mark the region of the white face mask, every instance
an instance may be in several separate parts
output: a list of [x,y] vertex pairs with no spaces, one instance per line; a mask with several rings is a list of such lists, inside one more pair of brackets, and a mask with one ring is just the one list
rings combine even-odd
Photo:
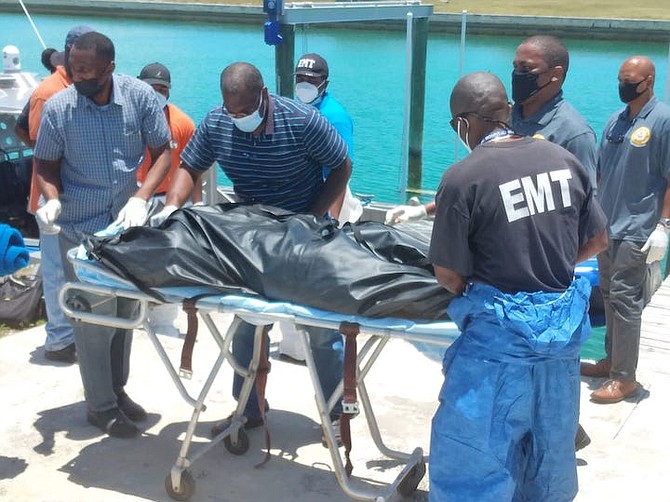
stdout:
[[319,87],[315,86],[315,85],[308,82],[300,82],[295,85],[295,93],[297,98],[302,102],[308,104],[316,104],[315,101],[319,96]]
[[155,93],[159,103],[159,105],[161,109],[165,108],[166,105],[167,107],[167,97],[160,93],[156,91],[155,92]]
[[461,124],[464,121],[459,119],[458,121],[457,130],[457,134],[459,138],[459,139],[466,149],[469,154],[472,150],[472,149],[469,145],[469,131],[467,128],[465,131],[465,141],[461,136]]
[[262,122],[264,117],[260,113],[259,111],[262,104],[262,92],[261,90],[260,101],[258,107],[254,112],[250,114],[243,117],[236,118],[231,116],[232,123],[242,132],[250,133],[254,131],[259,127]]

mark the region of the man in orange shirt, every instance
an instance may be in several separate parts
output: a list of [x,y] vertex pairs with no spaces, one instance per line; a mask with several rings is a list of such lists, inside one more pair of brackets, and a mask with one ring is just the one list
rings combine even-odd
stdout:
[[[44,296],[47,316],[45,350],[45,357],[50,360],[72,364],[77,360],[72,326],[62,311],[58,302],[58,292],[65,281],[61,261],[57,234],[51,234],[40,229],[41,272],[42,272]],[[75,26],[66,35],[64,51],[53,54],[50,59],[56,66],[55,71],[41,82],[30,97],[28,131],[30,140],[33,145],[37,138],[44,104],[50,97],[72,84],[67,62],[70,49],[80,35],[93,31],[89,26]],[[34,214],[38,209],[40,201],[40,193],[35,180],[35,167],[33,163],[33,172],[28,211]]]
[[[172,137],[170,146],[171,146],[172,161],[170,171],[155,193],[155,197],[164,196],[174,173],[179,166],[181,153],[195,131],[195,126],[193,120],[174,104],[168,102],[171,86],[171,76],[169,70],[163,65],[159,63],[153,63],[145,66],[141,71],[138,78],[151,86],[158,95],[159,99],[164,103],[164,110]],[[149,157],[145,155],[145,160],[138,170],[138,182],[143,183],[151,163]],[[194,205],[202,202],[202,185],[194,187],[191,200]]]
[[[195,130],[195,125],[191,118],[176,106],[168,102],[171,86],[171,76],[169,70],[163,65],[159,63],[153,63],[145,66],[141,71],[138,78],[151,86],[164,104],[164,111],[171,134],[171,140],[170,144],[172,159],[170,170],[162,183],[157,189],[153,198],[165,203],[165,196],[174,172],[178,169],[180,162],[180,154],[189,141]],[[149,315],[149,322],[155,331],[164,334],[178,336],[179,332],[174,323],[179,311],[178,305],[172,304],[166,304],[154,308]],[[151,163],[151,157],[147,154],[143,163],[138,169],[138,183],[143,184]],[[192,205],[202,205],[202,180],[194,186],[191,198]]]

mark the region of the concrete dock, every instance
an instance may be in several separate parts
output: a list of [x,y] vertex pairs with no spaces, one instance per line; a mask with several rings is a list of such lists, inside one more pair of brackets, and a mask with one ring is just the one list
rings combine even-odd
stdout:
[[[176,458],[192,409],[182,400],[144,331],[136,329],[128,393],[151,413],[140,437],[131,440],[109,439],[87,424],[78,367],[49,362],[43,358],[44,327],[38,327],[0,337],[0,385],[3,404],[0,416],[0,500],[60,502],[119,501],[171,501],[164,488],[164,480]],[[634,399],[609,406],[589,402],[589,393],[601,383],[599,379],[583,379],[581,422],[592,438],[592,444],[578,453],[579,502],[670,501],[666,488],[670,431],[666,424],[670,405],[670,347],[667,328],[670,324],[670,281],[666,281],[645,312],[638,379],[644,388]],[[272,408],[269,415],[272,437],[272,460],[260,469],[253,466],[263,459],[263,430],[249,431],[251,446],[246,455],[234,456],[220,444],[195,462],[191,470],[197,484],[191,501],[316,502],[347,501],[334,476],[329,452],[321,445],[318,418],[306,367],[280,360],[277,351],[278,333],[272,332],[271,365],[267,396]],[[428,450],[430,423],[442,379],[440,362],[406,342],[395,338],[387,346],[366,380],[384,440],[393,448],[411,452],[416,445]],[[358,483],[374,487],[390,482],[400,470],[397,462],[382,457],[369,437],[364,416],[352,421],[354,476]],[[206,402],[208,407],[196,432],[195,449],[207,442],[210,426],[233,410],[234,403],[230,395],[232,369],[224,366]],[[194,378],[186,386],[197,395],[218,349],[202,324],[194,352]],[[181,339],[160,336],[162,342],[177,365],[182,343]],[[427,501],[427,475],[414,495],[405,500]],[[231,318],[221,315],[217,324],[224,325]]]

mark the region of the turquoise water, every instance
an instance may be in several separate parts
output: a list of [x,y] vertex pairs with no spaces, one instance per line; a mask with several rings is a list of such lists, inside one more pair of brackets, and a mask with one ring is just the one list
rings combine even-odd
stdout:
[[[404,198],[399,191],[405,70],[405,35],[401,32],[367,32],[356,30],[328,30],[311,27],[296,33],[296,57],[307,51],[319,52],[327,58],[331,71],[329,90],[343,103],[352,116],[355,129],[354,170],[351,183],[354,192],[374,194],[378,201],[399,202]],[[173,85],[171,100],[189,114],[197,122],[213,107],[220,104],[219,75],[225,66],[235,61],[249,61],[260,69],[270,90],[274,90],[274,48],[264,45],[262,26],[242,26],[118,19],[34,15],[34,20],[47,45],[60,48],[68,29],[77,24],[87,24],[114,40],[117,52],[116,64],[118,72],[136,76],[145,64],[156,61],[162,62],[171,69]],[[565,39],[571,58],[570,68],[564,89],[566,98],[587,118],[599,137],[605,122],[611,113],[620,108],[617,91],[617,75],[620,64],[635,51],[651,57],[657,65],[656,93],[662,98],[667,73],[668,45],[652,43],[644,45],[613,41],[584,41]],[[429,36],[426,78],[426,104],[424,130],[423,189],[435,190],[443,171],[455,160],[455,135],[449,126],[449,93],[458,77],[459,36],[433,34]],[[464,72],[483,70],[495,73],[508,85],[514,51],[522,39],[518,37],[495,37],[469,36],[465,53]],[[22,15],[2,14],[0,18],[0,45],[17,45],[21,51],[23,68],[44,72],[39,62],[41,48],[26,18]],[[585,356],[597,358],[602,354],[602,329],[596,329],[585,349]],[[221,173],[219,182],[228,184]]]
[[[296,34],[296,55],[309,51],[321,52],[328,60],[331,68],[330,90],[345,106],[353,117],[355,130],[355,165],[351,184],[354,192],[373,193],[379,201],[399,202],[402,198],[398,190],[401,162],[402,121],[405,73],[405,35],[401,32],[367,32],[356,30],[327,30],[312,27]],[[228,63],[241,60],[248,61],[259,67],[270,89],[274,89],[274,49],[263,43],[262,26],[242,26],[100,18],[69,18],[58,16],[35,15],[34,20],[47,45],[61,48],[65,33],[75,24],[88,24],[111,37],[117,48],[117,71],[135,76],[146,63],[159,61],[170,67],[174,83],[171,100],[198,121],[213,107],[220,103],[219,73]],[[617,92],[617,71],[622,61],[634,51],[639,51],[656,61],[658,78],[655,91],[662,96],[666,78],[668,46],[663,44],[632,45],[628,42],[581,41],[565,39],[572,59],[565,89],[566,96],[589,121],[599,137],[607,117],[620,107]],[[458,76],[459,36],[431,34],[428,44],[424,144],[424,166],[423,189],[435,190],[444,169],[454,161],[455,135],[448,125],[450,115],[448,103],[450,91]],[[466,46],[464,72],[479,70],[492,71],[508,84],[514,51],[520,41],[519,37],[492,37],[470,36]],[[21,51],[23,66],[43,72],[39,60],[41,48],[26,18],[21,15],[2,14],[0,18],[0,43],[17,45]]]

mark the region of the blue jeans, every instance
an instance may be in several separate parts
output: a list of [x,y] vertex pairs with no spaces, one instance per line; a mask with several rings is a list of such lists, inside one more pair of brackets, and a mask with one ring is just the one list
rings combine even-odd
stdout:
[[58,294],[65,281],[64,276],[59,244],[59,238],[57,234],[40,234],[41,269],[43,284],[44,299],[47,314],[45,351],[58,351],[74,343],[74,338],[72,325],[61,309],[58,300]]
[[[99,412],[117,407],[117,395],[122,391],[128,380],[130,352],[132,340],[132,330],[119,329],[76,321],[73,325],[79,365],[88,410]],[[79,299],[89,303],[94,314],[127,318],[133,315],[138,307],[138,301],[97,295],[76,291],[72,291]],[[59,235],[65,280],[72,281],[77,279],[72,266],[67,260],[66,255],[67,250],[78,245],[69,239],[61,231]]]
[[[344,356],[342,335],[335,330],[313,327],[307,328],[311,348],[324,397],[327,401],[342,379],[343,361]],[[232,344],[232,352],[238,363],[244,367],[248,367],[253,354],[253,347],[255,326],[245,322],[241,322],[234,336]],[[247,418],[255,419],[260,418],[260,414],[257,395],[254,388],[250,394],[244,413]],[[238,400],[244,379],[236,373],[233,380],[233,397]],[[341,404],[339,400],[331,411],[331,416],[338,416],[341,412]],[[269,336],[266,340],[266,348],[269,354]]]

